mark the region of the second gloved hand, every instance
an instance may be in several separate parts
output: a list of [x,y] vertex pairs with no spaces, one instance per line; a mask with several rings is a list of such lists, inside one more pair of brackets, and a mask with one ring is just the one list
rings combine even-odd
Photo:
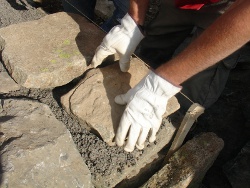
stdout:
[[125,94],[119,95],[115,98],[115,103],[123,105],[127,104],[126,108],[123,114],[117,131],[115,140],[117,145],[120,146],[124,145],[127,134],[128,136],[124,149],[125,151],[129,152],[133,151],[135,146],[139,149],[143,149],[148,134],[150,133],[149,141],[151,142],[155,141],[157,132],[160,126],[162,121],[162,117],[166,110],[167,103],[169,99],[182,89],[173,85],[159,76],[154,73],[155,72],[150,71],[150,73],[139,82],[135,87],[131,89]]
[[104,38],[100,46],[97,48],[94,56],[91,63],[93,67],[96,67],[101,64],[104,59],[108,56],[113,54],[118,53],[118,54],[120,58],[119,63],[121,71],[126,72],[127,72],[130,66],[130,58],[139,43],[144,37],[137,25],[134,21],[130,16],[129,14],[126,14],[121,21],[121,25],[118,25],[112,28],[112,29]]

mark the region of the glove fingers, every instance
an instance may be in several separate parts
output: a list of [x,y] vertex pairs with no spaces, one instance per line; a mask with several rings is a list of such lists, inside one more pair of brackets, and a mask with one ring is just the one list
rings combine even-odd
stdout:
[[116,52],[113,52],[101,45],[96,49],[96,52],[92,60],[91,65],[96,68],[97,66],[101,64],[106,57],[115,53]]
[[149,142],[151,143],[155,141],[156,139],[156,131],[152,131],[152,132],[149,138]]
[[116,103],[120,105],[124,105],[127,104],[126,94],[120,94],[122,95],[117,95],[114,100],[115,102]]
[[[158,128],[156,129],[157,128],[153,128],[152,127],[151,132],[149,139],[150,144],[151,143],[155,141],[156,139],[156,134],[158,130]],[[157,125],[157,127],[158,127],[158,126]]]
[[145,142],[150,129],[151,128],[143,127],[142,131],[137,142],[136,147],[140,150],[142,150],[144,148],[144,144]]
[[125,111],[121,118],[119,126],[117,131],[115,140],[117,145],[120,146],[122,146],[123,145],[128,132],[130,127],[131,123],[128,118],[127,112]]
[[127,72],[129,70],[130,66],[130,57],[132,56],[128,55],[123,55],[122,58],[120,54],[119,67],[120,65],[120,70],[123,72]]
[[126,145],[124,148],[124,150],[128,152],[132,152],[134,149],[136,144],[141,131],[141,126],[136,124],[132,124],[134,125],[131,125],[128,138]]

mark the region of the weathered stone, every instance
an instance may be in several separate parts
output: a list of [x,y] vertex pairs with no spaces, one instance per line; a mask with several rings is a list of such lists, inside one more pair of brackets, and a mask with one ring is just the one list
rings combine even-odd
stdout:
[[100,43],[105,34],[93,24],[88,21],[84,18],[78,15],[60,12],[46,16],[38,20],[16,24],[0,29],[0,49],[3,49],[2,54],[3,62],[15,81],[25,87],[30,88],[50,88],[63,85],[71,81],[82,74],[87,69],[87,65],[93,57],[96,48]]
[[15,91],[19,89],[20,89],[20,85],[17,84],[9,75],[4,69],[2,64],[0,62],[0,93],[7,93],[11,91]]
[[37,102],[21,100],[13,100],[9,99],[3,101],[3,110],[0,114],[1,130],[2,133],[1,138],[1,154],[2,178],[1,183],[2,187],[92,187],[90,172],[76,148],[71,136],[64,125],[55,118],[48,106],[41,104]]
[[[131,66],[128,73],[123,73],[119,70],[118,63],[100,69],[96,69],[90,70],[82,81],[73,89],[68,93],[61,98],[61,102],[67,112],[74,114],[83,125],[88,125],[87,129],[93,130],[99,134],[107,144],[114,145],[113,139],[116,131],[118,127],[120,119],[125,108],[125,106],[117,105],[114,101],[115,96],[125,93],[132,87],[133,87],[148,73],[148,68],[141,62],[138,59],[134,58],[131,63]],[[179,108],[179,104],[175,98],[170,100],[167,110],[168,115],[178,110]]]
[[162,188],[169,187],[167,188],[192,187],[198,187],[207,171],[211,166],[224,146],[223,140],[219,138],[213,133],[204,133],[189,141],[185,144],[171,157],[166,165],[146,182],[142,187],[145,188],[152,188],[156,187],[158,188]]
[[242,149],[235,159],[232,160],[227,163],[226,164],[223,168],[226,175],[227,175],[228,179],[231,184],[233,188],[248,188],[250,184],[250,141],[242,148]]

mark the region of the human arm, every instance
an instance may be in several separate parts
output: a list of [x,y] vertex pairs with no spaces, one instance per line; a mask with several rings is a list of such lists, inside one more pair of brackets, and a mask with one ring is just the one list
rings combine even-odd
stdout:
[[143,25],[145,20],[146,13],[148,9],[149,5],[149,0],[130,0],[130,5],[129,12],[128,12],[131,17],[132,17],[136,24],[141,25]]
[[250,0],[237,0],[230,8],[227,12],[226,12],[220,17],[209,27],[193,42],[181,53],[177,56],[171,60],[161,66],[155,70],[155,73],[175,85],[179,85],[192,76],[201,71],[215,64],[219,61],[223,59],[238,49],[250,40]]

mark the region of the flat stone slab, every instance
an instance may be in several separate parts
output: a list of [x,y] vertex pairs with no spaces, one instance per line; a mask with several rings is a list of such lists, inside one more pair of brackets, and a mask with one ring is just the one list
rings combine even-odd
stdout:
[[161,188],[170,187],[198,187],[207,171],[210,168],[222,149],[224,145],[224,143],[222,139],[218,137],[213,133],[203,133],[184,144],[179,150],[175,152],[166,165],[146,182],[141,188],[152,188],[157,187]]
[[[133,87],[148,73],[148,69],[143,62],[139,61],[137,58],[133,58],[131,62],[131,66],[128,73],[122,73],[119,68],[117,63],[108,66],[104,68],[90,70],[79,84],[69,92],[61,98],[61,102],[63,106],[67,112],[73,114],[82,124],[86,128],[94,132],[99,134],[105,142],[112,146],[114,144],[113,140],[121,117],[126,106],[117,105],[114,101],[115,96],[126,93],[129,89]],[[174,96],[169,102],[168,106],[167,111],[164,117],[178,110],[180,106],[176,98]]]
[[51,88],[63,85],[68,83],[85,72],[87,68],[87,64],[91,61],[97,47],[101,42],[105,34],[93,24],[81,16],[77,15],[61,12],[54,14],[48,15],[38,20],[11,25],[0,29],[0,48],[2,51],[2,56],[3,62],[14,80],[19,84],[27,88]]
[[48,106],[40,103],[26,100],[15,100],[10,99],[6,100],[2,100],[3,109],[0,113],[1,133],[1,160],[2,172],[1,185],[4,187],[88,187],[86,188],[92,187],[90,172],[76,148],[71,136],[64,124],[63,124],[56,119]]

